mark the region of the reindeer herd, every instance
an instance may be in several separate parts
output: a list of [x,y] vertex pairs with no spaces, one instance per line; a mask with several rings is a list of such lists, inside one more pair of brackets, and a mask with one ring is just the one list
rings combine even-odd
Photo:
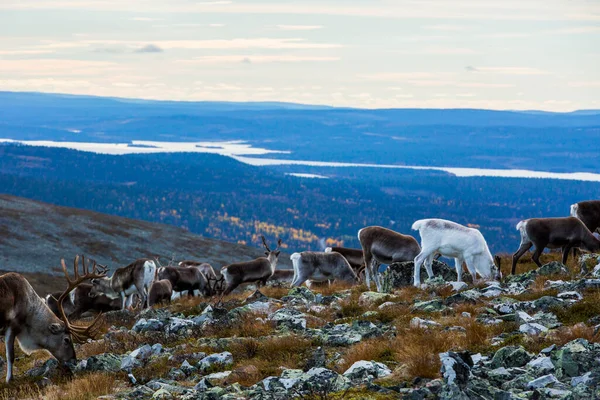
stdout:
[[[74,278],[70,277],[63,259],[61,263],[67,282],[65,291],[51,294],[44,299],[40,298],[29,283],[22,275],[13,272],[0,276],[0,334],[4,334],[7,359],[7,383],[12,379],[15,339],[25,352],[44,348],[64,365],[72,365],[76,360],[73,342],[81,343],[97,334],[97,322],[103,312],[131,307],[137,297],[143,308],[171,300],[174,293],[193,295],[197,292],[205,297],[220,295],[220,299],[243,284],[254,283],[260,286],[272,282],[297,286],[342,281],[353,285],[364,281],[368,287],[374,282],[378,291],[382,290],[381,264],[414,261],[413,284],[418,287],[421,283],[420,271],[423,264],[429,277],[433,277],[432,263],[435,258],[442,256],[454,258],[458,282],[465,264],[473,279],[500,279],[501,275],[484,238],[479,230],[441,219],[425,219],[414,222],[412,229],[420,232],[421,245],[412,237],[378,226],[371,226],[358,230],[358,238],[362,249],[336,247],[328,248],[323,252],[306,251],[290,255],[294,270],[276,269],[282,240],[277,241],[277,247],[272,251],[262,235],[265,257],[224,266],[217,273],[210,264],[196,261],[183,261],[176,265],[161,266],[158,260],[140,259],[116,270],[111,277],[106,277],[106,267],[94,263],[91,269],[85,259],[81,260],[83,274],[79,273],[79,256],[75,257],[73,270]],[[600,252],[600,240],[592,233],[600,228],[600,200],[580,202],[571,206],[570,218],[537,218],[520,221],[516,226],[521,236],[521,245],[513,256],[511,273],[515,274],[517,260],[534,245],[533,261],[540,267],[539,257],[545,248],[561,248],[563,252],[562,260],[565,264],[571,249],[581,249],[593,252]],[[77,319],[90,311],[98,314],[95,320],[86,327],[71,324],[69,320]]]

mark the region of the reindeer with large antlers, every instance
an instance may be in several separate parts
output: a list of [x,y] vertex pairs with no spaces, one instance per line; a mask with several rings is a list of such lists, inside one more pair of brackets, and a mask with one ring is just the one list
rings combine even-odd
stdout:
[[34,350],[43,349],[48,351],[64,366],[68,367],[76,364],[76,357],[73,342],[81,343],[97,335],[100,315],[87,327],[72,325],[67,318],[62,306],[65,299],[73,290],[85,280],[103,277],[106,271],[98,269],[95,262],[91,272],[83,259],[83,274],[79,275],[79,255],[74,262],[74,278],[70,279],[64,260],[60,260],[68,283],[66,290],[59,297],[58,302],[60,319],[53,313],[24,277],[17,273],[12,272],[0,276],[0,332],[4,333],[6,350],[7,365],[6,382],[10,381],[13,375],[14,353],[15,339],[23,351],[28,354]]
[[268,245],[264,236],[261,236],[262,242],[265,249],[265,253],[266,257],[260,257],[251,261],[232,264],[225,266],[221,269],[221,273],[225,280],[226,284],[226,288],[222,295],[227,295],[242,283],[249,282],[257,282],[258,285],[262,284],[265,285],[267,281],[273,274],[276,268],[278,257],[280,253],[279,249],[281,245],[281,239],[279,239],[275,250],[271,250]]

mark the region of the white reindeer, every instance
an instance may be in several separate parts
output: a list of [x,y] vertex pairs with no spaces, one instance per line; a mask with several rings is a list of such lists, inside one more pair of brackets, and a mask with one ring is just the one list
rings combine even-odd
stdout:
[[418,230],[421,237],[421,250],[414,260],[414,286],[420,286],[420,268],[424,262],[429,278],[433,277],[432,263],[436,253],[454,258],[457,275],[457,281],[461,282],[462,266],[464,261],[475,282],[477,273],[486,280],[502,278],[483,236],[479,230],[466,227],[457,223],[441,219],[425,219],[416,221],[412,226],[412,230]]

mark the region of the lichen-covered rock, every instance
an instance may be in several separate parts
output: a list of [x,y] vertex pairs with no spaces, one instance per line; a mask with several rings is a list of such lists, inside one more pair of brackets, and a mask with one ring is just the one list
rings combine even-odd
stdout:
[[133,331],[138,333],[143,332],[162,331],[164,324],[160,320],[156,319],[150,319],[140,318],[135,324],[132,328]]
[[233,364],[233,355],[229,352],[226,351],[221,353],[215,353],[205,357],[197,364],[197,368],[202,371],[205,371],[215,367],[223,368],[229,366]]
[[59,364],[57,360],[53,358],[49,359],[41,365],[33,368],[27,371],[25,375],[32,377],[48,377],[55,374],[59,368]]
[[81,369],[86,371],[93,372],[117,372],[120,370],[121,362],[121,357],[111,353],[105,353],[98,355],[89,357],[85,362],[81,364]]
[[553,374],[548,374],[535,379],[531,381],[526,385],[530,389],[537,389],[553,385],[560,382],[558,380]]
[[[394,289],[413,285],[414,265],[414,261],[408,261],[406,262],[394,263],[390,265],[383,274],[383,285],[387,292]],[[439,276],[448,282],[457,280],[457,277],[455,268],[437,260],[434,260],[432,266],[434,277]],[[473,281],[469,273],[466,272],[462,274],[464,280],[468,282]],[[425,267],[421,266],[421,277],[428,277]]]
[[174,317],[170,317],[167,321],[165,328],[165,332],[169,334],[176,334],[181,335],[186,333],[188,329],[191,329],[196,324],[192,320]]
[[391,371],[385,364],[373,361],[357,361],[349,368],[342,374],[353,382],[358,382],[362,383],[387,376],[391,374]]
[[415,303],[412,308],[413,311],[432,312],[440,312],[446,310],[447,308],[440,299],[435,299],[427,301],[420,301]]
[[422,328],[424,329],[430,327],[437,327],[441,326],[441,324],[437,322],[430,320],[423,319],[418,317],[415,317],[411,319],[410,323],[410,327],[417,328]]
[[597,359],[599,355],[598,345],[593,345],[584,339],[575,339],[554,352],[551,357],[556,369],[556,374],[557,378],[562,379],[565,377],[574,377],[579,376],[597,367]]
[[452,352],[448,352],[439,354],[441,365],[441,372],[444,383],[441,390],[439,398],[445,400],[457,399],[460,400],[466,400],[470,398],[464,391],[471,375],[471,367],[461,358],[459,354]]
[[315,295],[309,288],[302,286],[298,286],[300,287],[295,287],[290,290],[286,296],[282,298],[282,301],[288,302],[294,299],[299,299],[306,303],[315,302]]
[[498,350],[494,355],[491,361],[492,368],[496,368],[503,367],[507,368],[514,367],[521,367],[527,364],[533,357],[533,355],[529,353],[521,346],[508,346]]
[[367,292],[363,292],[360,296],[358,301],[360,305],[365,306],[372,306],[379,302],[384,302],[396,297],[386,293],[373,292],[369,291]]
[[278,328],[282,326],[292,330],[302,330],[306,329],[306,315],[301,312],[294,309],[286,308],[281,308],[274,313],[268,318],[275,322]]
[[552,362],[550,357],[545,356],[541,356],[532,360],[528,362],[526,366],[531,370],[535,371],[535,374],[538,375],[546,374],[552,372],[555,368]]
[[382,335],[383,333],[381,329],[371,322],[358,320],[353,322],[352,324],[327,324],[322,328],[317,330],[313,330],[309,333],[313,336],[318,337],[326,344],[332,346],[348,346],[359,342],[364,339],[370,338]]

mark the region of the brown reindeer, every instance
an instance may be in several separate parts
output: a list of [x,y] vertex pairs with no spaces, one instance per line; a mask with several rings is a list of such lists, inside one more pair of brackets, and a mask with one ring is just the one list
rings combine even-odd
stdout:
[[521,243],[519,248],[513,255],[511,273],[515,275],[516,269],[516,264],[522,255],[535,245],[535,250],[532,258],[538,267],[542,266],[539,257],[545,248],[562,248],[562,263],[566,264],[568,258],[569,252],[572,248],[582,248],[591,252],[596,252],[600,250],[600,240],[596,239],[582,221],[574,217],[566,217],[564,218],[535,218],[524,220],[519,222],[516,227],[521,236]]
[[173,292],[173,288],[171,282],[167,279],[162,280],[155,280],[150,288],[148,301],[151,308],[154,304],[166,303],[170,303]]
[[88,339],[95,337],[98,332],[97,324],[101,314],[87,327],[71,325],[62,306],[64,301],[74,289],[87,279],[102,278],[106,272],[98,270],[95,263],[91,272],[83,260],[83,275],[79,275],[79,255],[74,262],[74,278],[70,279],[64,260],[60,261],[68,283],[67,289],[58,297],[58,310],[60,318],[53,313],[24,277],[17,273],[12,272],[0,276],[0,332],[4,332],[6,350],[7,364],[6,383],[10,382],[13,376],[14,354],[15,339],[23,351],[28,354],[34,350],[43,349],[49,352],[65,367],[73,366],[76,362],[76,357],[73,342],[82,343]]
[[242,283],[249,282],[257,282],[258,285],[262,284],[265,285],[268,280],[273,274],[276,268],[278,257],[280,253],[279,249],[281,245],[281,239],[278,240],[277,249],[271,250],[267,244],[264,236],[261,236],[262,242],[266,250],[265,253],[266,257],[260,257],[251,261],[237,263],[224,266],[221,271],[227,285],[223,295],[227,295]]
[[374,280],[378,291],[381,291],[382,285],[378,270],[380,264],[391,264],[396,262],[411,261],[419,254],[421,249],[416,239],[412,236],[406,235],[378,226],[371,226],[359,230],[358,237],[362,247],[364,255],[366,278],[366,284],[370,289],[370,278]]

